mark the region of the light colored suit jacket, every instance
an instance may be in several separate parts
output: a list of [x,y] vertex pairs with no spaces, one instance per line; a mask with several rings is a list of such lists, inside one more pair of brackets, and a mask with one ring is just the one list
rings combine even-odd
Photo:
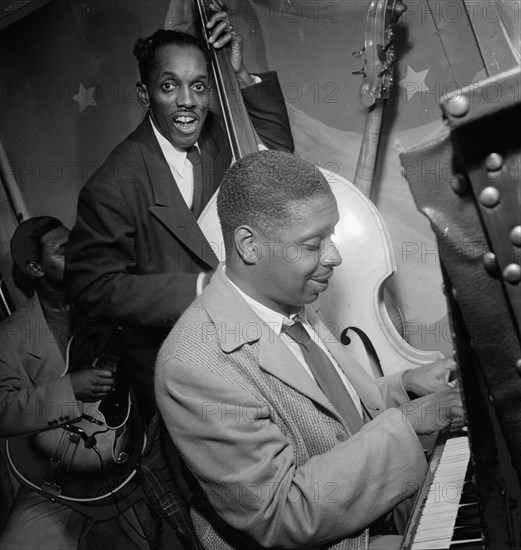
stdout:
[[368,526],[416,491],[425,474],[426,465],[422,448],[413,429],[396,408],[385,408],[407,400],[399,372],[377,383],[354,361],[321,321],[316,308],[308,306],[305,314],[355,388],[370,419],[358,433],[352,435],[342,419],[280,338],[254,314],[219,269],[201,296],[190,306],[164,342],[157,359],[155,383],[157,402],[167,428],[188,467],[201,486],[215,512],[195,505],[192,514],[200,541],[207,550],[258,548],[367,548]]
[[58,426],[80,416],[82,412],[82,403],[76,401],[69,375],[62,376],[65,370],[65,363],[54,337],[45,319],[36,292],[30,300],[6,319],[0,323],[0,437],[7,437]]

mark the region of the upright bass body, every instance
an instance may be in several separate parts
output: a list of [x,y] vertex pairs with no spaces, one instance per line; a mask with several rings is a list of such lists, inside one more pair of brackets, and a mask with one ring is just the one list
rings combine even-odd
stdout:
[[[323,316],[338,339],[347,344],[358,361],[375,377],[428,363],[442,357],[439,352],[424,352],[413,348],[406,343],[395,329],[384,304],[384,283],[396,270],[390,239],[382,218],[372,203],[353,185],[338,174],[324,172],[337,199],[340,216],[335,238],[343,258],[343,263],[336,269],[328,290],[321,295]],[[212,63],[214,77],[225,121],[234,161],[259,149],[258,141],[245,108],[231,64],[228,50],[208,48],[213,52]],[[380,37],[387,45],[384,49],[387,62],[381,68],[384,74],[388,72],[392,60],[388,50],[393,37],[388,29],[390,21],[401,13],[399,0],[390,3],[382,0],[372,0],[368,20],[379,21],[378,25],[371,23],[369,27],[374,40],[375,60],[378,59],[376,37]],[[225,254],[221,230],[216,211],[216,196],[214,196],[200,215],[198,222],[204,234],[220,260],[224,260]],[[225,9],[221,0],[196,0],[202,22],[206,23],[216,7]],[[381,85],[373,84],[381,91]]]
[[[343,260],[341,265],[336,267],[328,289],[320,295],[321,311],[329,327],[339,340],[346,344],[357,360],[375,377],[426,364],[441,358],[442,354],[438,352],[421,351],[410,346],[395,329],[385,306],[383,296],[384,283],[397,270],[389,235],[381,216],[371,201],[364,196],[355,186],[337,174],[324,171],[337,200],[340,218],[333,238],[338,247]],[[216,211],[216,196],[214,196],[203,211],[198,221],[201,228],[220,260],[224,260],[225,254],[221,230]]]

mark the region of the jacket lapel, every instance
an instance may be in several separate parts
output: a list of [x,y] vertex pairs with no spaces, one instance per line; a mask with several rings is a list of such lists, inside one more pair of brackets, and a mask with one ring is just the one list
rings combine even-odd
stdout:
[[45,318],[36,292],[28,302],[29,314],[26,319],[26,323],[30,323],[30,326],[24,326],[26,332],[24,342],[26,353],[25,369],[30,378],[36,386],[46,381],[56,379],[65,374],[66,369],[65,363],[58,346],[50,329]]
[[211,268],[215,268],[219,263],[210,245],[201,230],[195,218],[184,200],[156,139],[150,122],[147,117],[141,126],[140,139],[140,146],[152,190],[155,206],[148,207],[151,214],[161,223],[181,242]]
[[343,422],[342,418],[330,406],[328,400],[282,340],[258,317],[232,286],[223,271],[220,265],[203,295],[203,299],[208,313],[218,328],[221,341],[221,346],[224,352],[231,353],[245,344],[260,340],[259,364],[262,369],[274,376],[293,389],[333,412],[339,421]]
[[260,342],[261,346],[259,361],[262,369],[274,376],[290,387],[331,411],[343,423],[342,419],[330,406],[329,401],[319,388],[315,381],[310,377],[293,354],[280,338],[267,326],[272,335],[263,335]]

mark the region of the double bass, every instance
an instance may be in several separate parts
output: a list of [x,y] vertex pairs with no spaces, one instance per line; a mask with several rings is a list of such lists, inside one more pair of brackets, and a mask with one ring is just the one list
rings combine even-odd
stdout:
[[[417,350],[408,344],[395,329],[384,302],[384,288],[386,280],[396,271],[396,265],[388,232],[381,216],[371,201],[355,186],[340,175],[320,168],[330,184],[337,201],[340,217],[335,233],[334,239],[342,254],[343,262],[336,268],[328,289],[320,297],[321,311],[329,329],[347,346],[352,354],[367,371],[375,377],[427,364],[443,357],[440,353]],[[216,51],[211,47],[213,74],[225,122],[234,161],[248,154],[259,150],[259,142],[246,111],[226,47]],[[379,4],[367,21],[377,53],[381,44],[387,45],[386,53],[391,46],[386,44],[389,34],[387,21],[394,18],[391,8],[397,3],[378,0]],[[215,194],[200,215],[198,222],[204,234],[211,243],[223,243],[216,205]],[[225,9],[221,1],[196,0],[203,27],[215,11],[215,5],[219,9]],[[220,261],[224,260],[224,246],[218,246],[215,252]],[[381,37],[375,29],[380,29]]]

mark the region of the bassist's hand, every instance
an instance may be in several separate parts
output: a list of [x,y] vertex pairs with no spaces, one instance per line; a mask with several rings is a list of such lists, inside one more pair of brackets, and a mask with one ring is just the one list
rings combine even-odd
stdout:
[[93,402],[98,401],[111,393],[114,386],[114,375],[112,371],[103,369],[87,368],[87,369],[76,371],[70,374],[72,387],[75,395],[77,399],[86,402]]
[[234,29],[230,23],[229,14],[224,11],[216,11],[210,18],[207,24],[207,29],[212,32],[209,37],[209,42],[214,48],[218,49],[228,45],[230,46],[230,60],[240,88],[249,86],[255,83],[245,66],[243,62],[243,40],[240,34]]

